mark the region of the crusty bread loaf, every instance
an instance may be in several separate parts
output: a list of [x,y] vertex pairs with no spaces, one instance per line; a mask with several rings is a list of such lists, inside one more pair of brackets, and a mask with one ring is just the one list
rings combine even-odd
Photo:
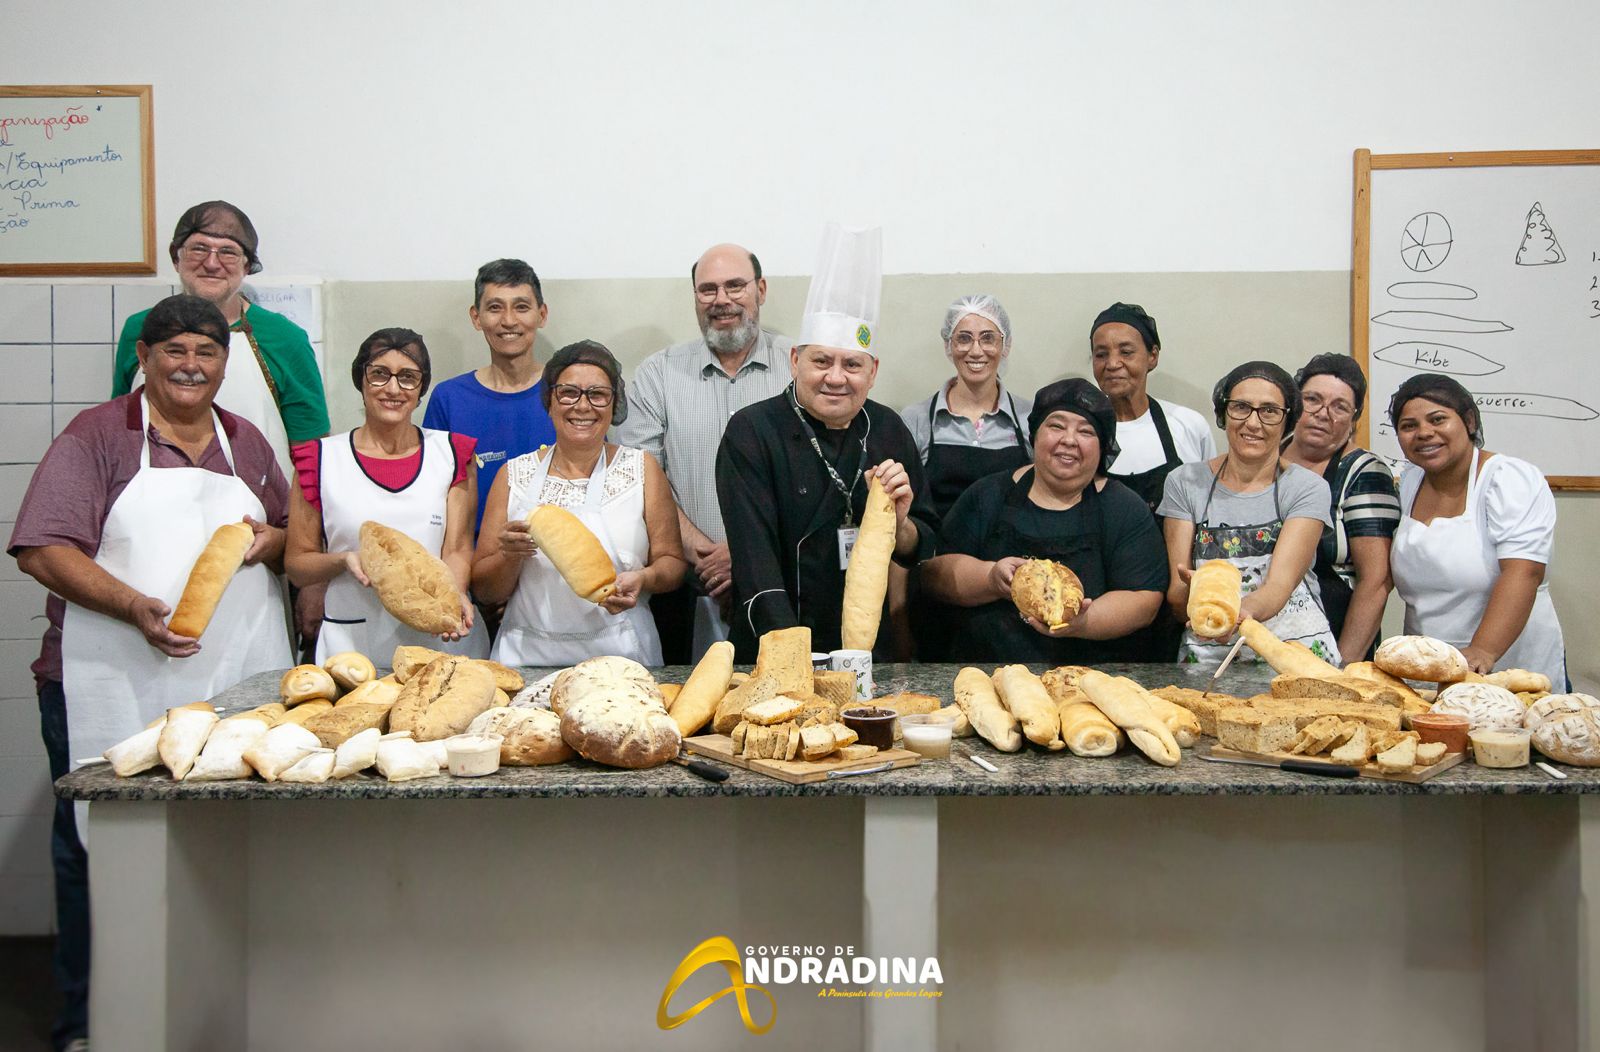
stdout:
[[1277,672],[1319,678],[1339,675],[1339,669],[1320,658],[1300,643],[1282,641],[1264,625],[1252,618],[1246,618],[1239,626],[1239,631],[1244,637],[1249,648]]
[[334,749],[354,735],[368,729],[376,729],[381,733],[385,731],[391,706],[383,703],[359,703],[350,705],[340,705],[331,710],[308,719],[304,724],[305,728],[315,734],[324,748]]
[[398,698],[404,687],[394,682],[382,680],[372,680],[361,684],[341,697],[335,704],[335,709],[364,704],[375,704],[390,707]]
[[1543,722],[1532,732],[1531,743],[1544,755],[1559,762],[1580,766],[1593,767],[1600,766],[1600,710],[1584,706],[1580,711],[1566,714]]
[[1393,688],[1400,694],[1402,708],[1409,714],[1425,711],[1431,703],[1426,701],[1403,679],[1383,671],[1370,661],[1348,662],[1343,669],[1345,674]]
[[768,632],[759,639],[757,659],[751,678],[767,678],[773,680],[779,693],[790,694],[811,692],[814,688],[811,655],[812,636],[809,626],[797,626]]
[[1151,691],[1153,695],[1176,704],[1192,713],[1196,718],[1203,736],[1218,737],[1217,720],[1221,710],[1232,707],[1249,705],[1245,699],[1222,693],[1206,693],[1196,689],[1170,685]]
[[1190,581],[1187,615],[1191,628],[1198,637],[1215,640],[1224,639],[1232,635],[1238,623],[1241,604],[1242,578],[1240,569],[1229,560],[1212,558],[1195,569]]
[[630,659],[618,656],[602,656],[587,659],[562,673],[553,685],[551,695],[551,708],[559,715],[563,714],[572,698],[606,690],[630,691],[636,689],[665,711],[665,705],[653,677],[643,665]]
[[1052,630],[1067,626],[1077,614],[1084,596],[1081,582],[1073,571],[1064,565],[1047,559],[1028,559],[1016,569],[1011,582],[1011,600],[1020,612]]
[[1357,701],[1401,707],[1403,699],[1402,693],[1396,688],[1357,676],[1339,675],[1324,677],[1312,677],[1281,673],[1271,681],[1270,690],[1273,696],[1289,698],[1312,698],[1341,701]]
[[1115,753],[1124,739],[1123,732],[1091,702],[1084,700],[1066,703],[1058,708],[1062,736],[1067,746],[1075,755],[1085,757],[1104,757]]
[[471,659],[457,656],[446,656],[435,660],[407,681],[389,712],[390,731],[410,731],[417,741],[431,741],[446,738],[464,731],[473,718],[493,705],[495,688],[493,674]]
[[392,674],[399,683],[403,684],[418,671],[437,658],[447,656],[446,652],[426,647],[404,645],[396,646],[392,659]]
[[1123,729],[1132,743],[1154,761],[1165,766],[1175,766],[1181,759],[1181,751],[1173,735],[1149,701],[1148,691],[1127,677],[1114,677],[1091,669],[1079,678],[1079,686],[1088,697],[1106,716]]
[[876,642],[887,589],[889,568],[896,540],[897,520],[894,503],[887,494],[879,478],[875,476],[870,481],[856,543],[852,548],[845,576],[841,617],[841,643],[843,649],[872,650]]
[[477,664],[486,669],[493,675],[497,689],[503,691],[509,696],[514,695],[524,688],[525,682],[523,675],[515,669],[496,661],[485,659],[474,659]]
[[1517,729],[1523,726],[1527,709],[1517,697],[1505,688],[1486,683],[1458,682],[1442,690],[1433,706],[1433,712],[1460,715],[1469,720],[1471,730],[1490,729]]
[[334,708],[334,703],[326,699],[316,699],[302,703],[289,710],[279,723],[286,723],[302,725],[314,716],[330,711]]
[[712,643],[697,664],[685,684],[668,703],[668,710],[683,737],[687,738],[695,734],[711,720],[721,699],[728,693],[728,686],[733,671],[734,645],[726,640]]
[[1265,753],[1280,751],[1289,747],[1297,733],[1296,720],[1288,714],[1266,712],[1253,707],[1237,706],[1222,709],[1217,718],[1217,735],[1219,746],[1244,752]]
[[168,623],[169,630],[179,636],[198,638],[202,636],[233,576],[242,564],[246,552],[254,541],[254,530],[242,521],[222,525],[214,532],[193,565],[181,596]]
[[958,672],[954,682],[955,699],[976,733],[1001,751],[1015,752],[1021,749],[1023,738],[1019,721],[1001,702],[990,677],[977,668],[965,667]]
[[453,573],[439,558],[406,534],[369,519],[361,525],[359,532],[359,557],[362,568],[384,608],[403,624],[432,636],[461,630],[463,621],[463,600]]
[[1465,679],[1470,671],[1466,660],[1459,650],[1450,644],[1430,637],[1415,635],[1404,635],[1386,638],[1378,647],[1374,656],[1374,665],[1386,672],[1409,680],[1451,683]]
[[322,667],[327,671],[341,690],[348,692],[363,684],[377,680],[376,670],[372,662],[366,655],[353,651],[346,651],[331,656],[322,663]]
[[543,555],[549,560],[576,595],[598,605],[615,591],[616,569],[600,540],[575,514],[559,506],[546,504],[535,508],[526,518],[528,534]]
[[325,669],[316,665],[307,664],[297,666],[286,671],[280,679],[280,694],[286,706],[292,707],[308,701],[320,699],[332,700],[338,697],[339,691],[333,678]]
[[1065,748],[1057,706],[1038,677],[1021,664],[1012,664],[997,669],[992,678],[1001,703],[1019,720],[1024,735],[1034,743],[1055,751]]
[[582,691],[571,696],[561,718],[561,737],[580,755],[595,762],[631,769],[652,767],[666,762],[678,753],[682,740],[676,725],[660,703],[659,694],[630,683],[626,688]]
[[1579,712],[1586,708],[1600,708],[1600,700],[1591,695],[1580,693],[1549,695],[1530,704],[1524,716],[1523,725],[1526,730],[1535,730],[1545,722]]
[[500,763],[506,766],[534,766],[560,763],[572,758],[574,753],[561,736],[561,720],[552,710],[536,707],[501,707],[489,709],[474,719],[466,731],[471,734],[496,734],[502,737]]
[[1296,721],[1296,729],[1322,716],[1333,715],[1342,720],[1351,720],[1363,723],[1376,730],[1398,730],[1401,724],[1401,710],[1391,705],[1381,705],[1358,701],[1343,701],[1332,699],[1302,698],[1280,698],[1267,694],[1254,696],[1246,700],[1246,704],[1266,713],[1288,716]]

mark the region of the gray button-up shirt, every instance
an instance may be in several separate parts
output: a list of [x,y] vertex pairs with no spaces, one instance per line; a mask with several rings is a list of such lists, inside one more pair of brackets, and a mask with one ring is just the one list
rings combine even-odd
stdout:
[[678,344],[653,354],[642,362],[627,384],[628,418],[613,429],[613,441],[642,449],[656,457],[668,476],[675,499],[693,524],[718,544],[726,541],[715,484],[716,453],[730,417],[738,410],[782,392],[791,380],[789,353],[794,341],[785,336],[763,329],[754,347],[735,375],[729,376],[702,339]]

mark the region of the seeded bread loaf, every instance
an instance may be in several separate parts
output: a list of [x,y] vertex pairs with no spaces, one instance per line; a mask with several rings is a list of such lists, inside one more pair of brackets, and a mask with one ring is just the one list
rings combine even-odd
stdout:
[[436,556],[403,532],[370,520],[363,523],[359,531],[359,557],[362,568],[384,608],[399,621],[414,629],[433,636],[460,630],[463,620],[463,600],[451,570]]

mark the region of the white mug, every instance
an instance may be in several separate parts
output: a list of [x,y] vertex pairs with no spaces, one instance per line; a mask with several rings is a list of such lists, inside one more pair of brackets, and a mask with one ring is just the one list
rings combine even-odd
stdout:
[[813,671],[826,671],[832,669],[831,658],[828,653],[818,652],[812,652],[811,656],[811,660]]
[[842,649],[830,652],[829,657],[832,669],[850,671],[855,675],[855,699],[860,700],[870,700],[873,695],[873,668],[871,652],[866,650],[850,650]]

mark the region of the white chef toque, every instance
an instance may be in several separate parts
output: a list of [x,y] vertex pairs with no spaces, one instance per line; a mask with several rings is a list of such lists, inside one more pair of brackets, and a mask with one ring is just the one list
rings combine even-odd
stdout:
[[862,350],[878,357],[874,344],[880,312],[882,268],[882,227],[848,230],[831,221],[824,230],[798,336],[796,346],[816,345],[849,350]]

